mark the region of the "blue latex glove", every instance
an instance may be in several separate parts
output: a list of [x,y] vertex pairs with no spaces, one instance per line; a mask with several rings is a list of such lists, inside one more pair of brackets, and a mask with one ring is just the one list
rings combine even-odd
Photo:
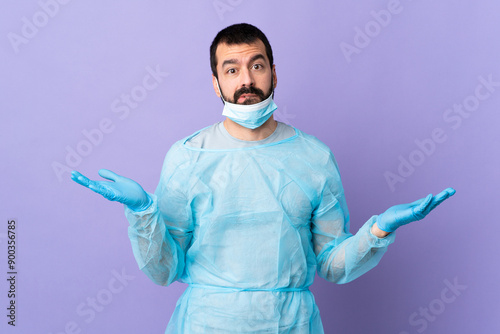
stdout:
[[456,192],[453,188],[448,188],[443,191],[434,197],[430,194],[426,197],[418,200],[412,203],[397,205],[390,208],[378,217],[376,222],[378,227],[382,230],[388,232],[392,232],[401,226],[411,222],[421,220],[437,206]]
[[117,201],[127,206],[134,211],[142,211],[149,207],[152,202],[150,197],[137,182],[117,174],[109,170],[102,169],[98,171],[100,176],[114,182],[102,181],[94,181],[89,179],[77,171],[72,171],[71,177],[75,182],[88,188],[101,195],[111,201]]

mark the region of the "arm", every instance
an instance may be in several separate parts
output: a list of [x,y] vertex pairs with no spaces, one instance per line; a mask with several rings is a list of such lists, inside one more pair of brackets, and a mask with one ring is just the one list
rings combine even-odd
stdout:
[[329,281],[341,284],[349,282],[359,277],[377,265],[389,246],[395,240],[395,232],[382,238],[375,225],[377,216],[371,217],[354,236],[349,231],[349,215],[342,185],[336,162],[332,153],[326,166],[326,177],[316,206],[312,216],[312,239],[317,261],[318,275]]
[[[126,207],[125,212],[127,218],[130,224],[128,229],[128,233],[134,255],[139,267],[154,283],[166,286],[179,279],[183,274],[185,263],[185,253],[191,237],[191,232],[186,228],[182,228],[181,225],[190,226],[190,216],[186,208],[181,206],[175,208],[171,202],[169,207],[161,207],[168,199],[168,195],[163,192],[157,190],[156,194],[149,195],[153,198],[153,203],[147,210],[140,212],[135,212]],[[180,210],[179,212],[169,215],[163,212],[165,210]],[[178,219],[181,212],[185,212],[185,219]],[[163,188],[160,184],[159,189]]]
[[375,227],[377,216],[371,217],[359,230],[354,236],[349,231],[348,213],[342,207],[338,201],[326,212],[317,214],[314,219],[313,238],[314,249],[317,256],[317,265],[318,275],[329,281],[340,284],[347,283],[361,276],[376,266],[379,262],[390,244],[394,242],[395,237],[395,233],[392,233],[383,238],[378,237],[372,230],[377,231]]
[[384,231],[379,228],[378,227],[377,223],[374,223],[371,228],[370,230],[372,234],[379,238],[384,238],[391,233]]
[[174,150],[170,150],[166,158],[159,185],[155,194],[147,194],[139,184],[134,181],[107,170],[100,170],[99,174],[110,181],[96,181],[90,180],[74,170],[71,176],[73,180],[112,201],[116,201],[125,204],[125,213],[130,224],[128,232],[132,246],[133,252],[140,269],[156,284],[167,285],[180,278],[184,270],[184,261],[186,248],[190,241],[191,231],[191,216],[187,201],[183,193],[179,182],[174,183],[177,165],[172,162]]
[[349,219],[342,186],[336,163],[331,154],[331,162],[327,167],[329,175],[322,192],[319,205],[313,214],[313,242],[318,264],[318,274],[328,280],[337,283],[347,283],[362,275],[377,265],[387,248],[394,240],[395,236],[393,232],[401,226],[422,219],[441,203],[455,193],[454,189],[448,188],[435,196],[429,195],[424,198],[409,204],[395,205],[380,215],[371,217],[354,236],[349,231]]
[[141,270],[155,283],[161,285],[168,285],[177,280],[182,276],[185,266],[185,255],[191,241],[193,226],[192,214],[189,201],[185,191],[188,185],[185,174],[180,171],[177,150],[175,145],[168,152],[164,162],[158,186],[154,194],[150,195],[154,202],[147,210],[140,212],[135,212],[126,207],[125,214],[130,224],[128,232],[135,258]]

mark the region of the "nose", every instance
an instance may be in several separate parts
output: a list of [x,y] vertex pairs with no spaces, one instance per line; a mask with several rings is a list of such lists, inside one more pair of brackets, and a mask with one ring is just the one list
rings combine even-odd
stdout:
[[246,68],[245,68],[241,70],[241,77],[240,86],[243,87],[247,87],[254,86],[254,79],[252,74],[250,70]]

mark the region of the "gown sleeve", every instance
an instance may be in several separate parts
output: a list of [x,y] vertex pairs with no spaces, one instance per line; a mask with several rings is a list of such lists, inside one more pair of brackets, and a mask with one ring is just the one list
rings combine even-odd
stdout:
[[185,264],[185,254],[190,243],[193,227],[190,205],[185,191],[186,185],[183,181],[182,163],[179,163],[178,154],[179,148],[174,144],[167,154],[162,170],[159,184],[154,194],[149,194],[154,201],[145,211],[135,212],[126,207],[125,214],[129,222],[128,233],[131,242],[133,253],[139,267],[154,283],[166,286],[179,279],[183,275]]
[[377,216],[372,216],[359,230],[354,236],[349,230],[349,215],[340,176],[335,158],[331,152],[326,167],[326,178],[321,189],[318,204],[315,208],[312,215],[312,242],[317,261],[317,267],[318,275],[329,281],[340,284],[347,283],[359,277],[377,265],[390,244],[394,242],[395,236],[394,232],[383,238],[379,238],[372,234],[370,230],[375,221]]

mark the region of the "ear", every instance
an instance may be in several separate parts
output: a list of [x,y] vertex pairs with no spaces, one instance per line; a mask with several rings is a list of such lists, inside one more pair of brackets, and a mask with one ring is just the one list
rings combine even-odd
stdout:
[[217,84],[217,80],[215,76],[212,74],[213,87],[216,94],[219,98],[221,97],[220,94]]
[[277,78],[276,71],[276,67],[274,64],[272,67],[273,84],[273,86],[274,90],[275,89],[277,85]]

